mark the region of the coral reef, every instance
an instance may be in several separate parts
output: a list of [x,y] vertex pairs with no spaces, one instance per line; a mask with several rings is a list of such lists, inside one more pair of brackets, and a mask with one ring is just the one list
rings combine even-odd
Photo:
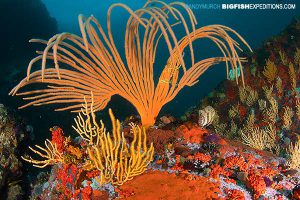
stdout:
[[[106,34],[97,20],[93,17],[86,18],[79,16],[81,37],[66,33],[54,35],[49,41],[37,40],[31,41],[47,44],[46,49],[30,62],[26,77],[11,91],[12,95],[19,94],[32,101],[23,106],[64,103],[69,103],[59,110],[73,110],[78,111],[73,128],[78,137],[73,139],[60,128],[56,126],[50,129],[52,137],[45,141],[45,146],[29,147],[31,154],[22,156],[23,160],[39,168],[51,167],[51,173],[39,175],[32,190],[31,199],[74,199],[78,200],[103,199],[216,199],[224,200],[265,199],[279,200],[300,199],[300,171],[299,166],[300,144],[299,130],[300,108],[299,84],[300,70],[300,26],[294,22],[279,35],[266,42],[263,47],[255,52],[244,55],[250,62],[242,66],[243,59],[237,55],[238,43],[227,33],[233,33],[247,46],[246,42],[234,31],[228,27],[216,25],[195,29],[196,20],[191,10],[178,2],[168,4],[158,1],[155,7],[148,0],[143,8],[133,11],[124,4],[116,4],[109,8],[107,21],[108,29]],[[171,116],[163,116],[156,125],[156,118],[162,106],[172,100],[183,87],[194,85],[201,74],[211,66],[224,61],[226,65],[228,80],[202,101],[200,107],[192,109],[179,120]],[[17,144],[16,135],[12,130],[13,124],[9,118],[6,110],[0,107],[0,132],[3,158],[0,165],[10,173],[17,174],[20,164],[14,155]],[[141,123],[134,117],[129,117],[122,123],[116,119],[110,108],[111,131],[107,131],[102,120],[97,120],[95,112],[104,109],[114,94],[122,96],[135,106],[140,116]],[[114,43],[110,28],[110,16],[112,9],[119,5],[131,14],[126,28],[125,47],[126,65],[122,60]],[[210,38],[223,53],[223,57],[208,58],[195,63],[192,42],[200,38]],[[160,37],[165,39],[170,55],[156,84],[154,84],[153,72],[156,50]],[[11,198],[19,198],[16,192],[22,194],[17,181],[2,178],[9,187],[5,194]],[[47,89],[39,89],[20,93],[18,89],[33,83],[50,84]],[[182,22],[187,35],[178,41],[172,28]],[[186,68],[182,53],[189,46],[192,66]],[[38,61],[42,61],[42,69],[32,72],[31,67]],[[190,25],[186,21],[178,8],[184,9],[190,19]],[[53,60],[54,68],[48,68],[46,60]],[[240,76],[244,85],[235,85],[239,78]],[[175,25],[168,22],[169,18],[175,18]],[[143,26],[144,36],[138,34]],[[193,28],[190,32],[188,25]]]
[[23,174],[22,163],[19,156],[19,145],[24,139],[26,137],[25,128],[7,109],[3,104],[0,104],[0,166],[0,189],[1,193],[0,195],[0,199],[7,199],[12,200],[23,199],[23,195],[25,194],[24,187],[24,181],[22,184]]
[[[275,199],[288,199],[298,195],[297,190],[300,179],[300,171],[288,169],[288,162],[282,158],[267,152],[251,148],[237,141],[222,139],[218,134],[202,128],[195,123],[179,123],[175,130],[167,130],[168,134],[176,138],[169,140],[165,146],[160,140],[152,139],[153,145],[160,148],[160,152],[154,154],[154,159],[143,173],[121,184],[114,183],[109,175],[114,175],[108,169],[108,175],[100,171],[101,167],[89,168],[90,162],[87,154],[88,142],[82,139],[76,143],[72,139],[68,143],[68,148],[64,147],[64,157],[72,157],[74,151],[65,150],[78,148],[79,152],[73,159],[55,164],[49,178],[44,179],[44,182],[39,184],[33,192],[32,197],[45,199],[49,197],[62,199],[66,198],[83,199],[158,199],[162,198],[171,199],[181,198],[196,199]],[[162,129],[156,129],[157,134],[167,132]],[[194,140],[190,140],[191,130],[193,134]],[[130,135],[135,133],[126,132],[122,135]],[[149,129],[147,135],[154,131]],[[130,125],[125,123],[124,128]],[[107,178],[108,181],[100,181]],[[160,138],[160,134],[155,135]],[[98,152],[98,157],[102,154]],[[105,166],[110,166],[109,162]]]
[[[246,87],[234,86],[234,82],[230,80],[225,81],[214,91],[202,101],[200,108],[205,108],[211,101],[210,105],[216,110],[217,116],[212,127],[215,131],[223,134],[228,138],[240,139],[246,144],[257,149],[266,150],[284,157],[292,156],[291,160],[295,160],[291,154],[296,154],[296,144],[299,139],[299,85],[299,53],[300,39],[294,35],[300,35],[300,31],[295,24],[297,20],[290,24],[281,34],[265,42],[264,46],[248,56],[249,62],[245,64],[245,79]],[[219,93],[225,94],[225,98],[219,98]],[[233,91],[239,91],[237,94]]]

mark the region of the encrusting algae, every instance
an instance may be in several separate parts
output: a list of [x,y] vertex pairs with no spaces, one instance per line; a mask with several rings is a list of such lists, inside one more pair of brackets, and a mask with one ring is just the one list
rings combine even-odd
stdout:
[[174,174],[170,174],[166,172],[155,171],[140,176],[135,179],[127,184],[121,186],[118,190],[120,197],[125,199],[132,200],[139,200],[162,199],[213,199],[218,199],[218,193],[220,193],[219,187],[218,183],[215,183],[204,177],[194,176],[184,176],[183,178],[179,177]]

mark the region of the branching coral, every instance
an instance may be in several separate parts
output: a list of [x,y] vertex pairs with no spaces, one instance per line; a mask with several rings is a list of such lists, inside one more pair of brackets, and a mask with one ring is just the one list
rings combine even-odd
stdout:
[[247,91],[245,87],[239,87],[239,97],[242,103],[245,103],[248,95]]
[[271,99],[272,97],[273,89],[273,85],[269,87],[267,86],[265,86],[262,88],[267,99]]
[[260,99],[258,100],[259,110],[263,111],[266,107],[266,101],[264,99]]
[[266,65],[264,69],[263,74],[267,79],[269,83],[272,83],[275,79],[277,76],[277,68],[275,64],[269,59],[268,59],[266,63]]
[[269,125],[268,127],[264,129],[255,128],[254,127],[250,133],[249,131],[247,135],[242,132],[241,136],[243,140],[244,143],[256,149],[263,150],[272,150],[276,145],[276,130],[271,126],[273,125]]
[[289,63],[289,73],[291,85],[292,90],[295,91],[297,86],[296,83],[296,78],[297,80],[295,69],[293,63]]
[[256,149],[264,150],[265,148],[265,136],[266,136],[259,128],[255,128],[247,135],[242,132],[241,135],[243,142],[247,145],[252,147]]
[[273,97],[272,92],[273,94],[273,86],[269,87],[265,86],[263,88],[265,95],[268,100],[270,104],[271,105],[267,108],[263,110],[263,112],[264,116],[263,121],[275,125],[276,121],[277,121],[278,111],[278,104],[277,100]]
[[100,185],[111,182],[112,184],[121,185],[135,176],[142,174],[147,168],[148,164],[152,161],[154,152],[153,144],[148,148],[146,144],[146,137],[145,128],[142,129],[131,123],[131,130],[133,134],[134,138],[129,147],[127,147],[126,140],[124,136],[124,133],[120,134],[120,124],[118,121],[114,120],[112,112],[110,110],[110,115],[112,119],[113,127],[113,135],[112,139],[109,133],[104,133],[100,140],[99,145],[94,145],[88,148],[89,157],[91,161],[88,165],[99,170],[100,172],[100,177],[96,179]]
[[289,155],[290,153],[290,159],[289,157],[288,163],[289,167],[293,169],[300,169],[300,141],[298,140],[294,145],[290,145],[290,147],[288,149]]
[[[90,91],[94,92],[95,98],[94,111],[101,110],[105,108],[113,95],[119,95],[133,104],[140,115],[143,125],[153,125],[157,116],[163,105],[171,101],[183,87],[196,85],[197,79],[211,66],[222,62],[226,62],[227,76],[229,72],[229,64],[235,70],[240,67],[242,81],[244,81],[242,64],[237,52],[240,48],[238,43],[229,34],[233,34],[250,49],[244,39],[235,31],[225,26],[219,25],[213,25],[195,29],[197,22],[190,8],[179,2],[174,2],[167,4],[161,1],[148,1],[143,8],[133,11],[124,4],[114,4],[107,11],[107,32],[105,32],[101,24],[92,16],[86,19],[83,15],[79,15],[79,22],[81,37],[70,33],[57,34],[48,41],[36,39],[30,41],[46,44],[44,51],[37,51],[39,55],[29,63],[27,75],[9,94],[14,95],[20,95],[30,102],[21,107],[22,108],[32,105],[38,106],[48,104],[66,104],[65,106],[56,110],[65,110],[80,111],[83,96],[89,96]],[[121,7],[130,13],[126,28],[125,39],[125,54],[126,62],[123,61],[114,41],[111,29],[111,12],[116,7]],[[221,51],[223,57],[213,57],[195,62],[193,47],[192,43],[196,40],[203,38],[210,39]],[[154,81],[154,64],[158,47],[161,40],[164,40],[170,54],[157,82]],[[40,89],[23,92],[18,92],[21,87],[40,82],[49,87],[45,89]],[[183,25],[186,36],[178,40],[173,28],[179,24]],[[189,69],[183,58],[184,51],[188,46],[191,65]],[[32,72],[33,65],[42,60],[41,70]],[[53,68],[46,68],[48,60],[55,62]],[[186,12],[189,20],[185,19],[181,10]],[[87,98],[87,103],[91,105],[91,98]],[[156,2],[155,7],[151,2]]]
[[279,97],[282,97],[283,93],[283,90],[282,81],[280,77],[277,77],[275,85],[277,90],[277,92]]
[[284,109],[284,112],[282,120],[283,120],[283,127],[288,130],[289,130],[292,124],[293,111],[291,107],[287,106],[286,106],[282,109]]
[[246,100],[246,104],[250,107],[256,102],[257,102],[258,98],[258,94],[257,91],[251,89],[250,91],[249,89],[249,94]]
[[278,113],[278,103],[274,97],[271,97],[268,99],[270,103],[270,107],[263,112],[264,114],[264,121],[267,122],[272,122],[270,123],[275,124],[277,119]]
[[95,144],[98,145],[100,139],[105,131],[105,128],[103,122],[97,123],[95,113],[93,109],[94,105],[94,98],[93,93],[91,93],[92,101],[89,109],[85,96],[84,98],[85,104],[82,104],[82,108],[80,113],[79,113],[75,119],[76,126],[72,126],[75,131],[86,141],[87,141],[89,145]]
[[238,116],[239,114],[239,104],[237,105],[232,105],[228,112],[228,116],[232,119]]
[[276,141],[277,136],[276,127],[271,124],[268,124],[268,126],[266,126],[264,130],[267,135],[267,140],[265,141],[266,145],[265,145],[267,150],[272,150],[270,151],[274,150],[276,154],[277,152],[278,154],[278,144],[276,143],[277,139]]
[[31,157],[22,156],[22,160],[23,159],[28,162],[34,164],[32,165],[39,168],[43,168],[49,165],[53,165],[59,163],[63,163],[63,152],[59,152],[57,147],[56,143],[52,143],[51,141],[47,139],[45,142],[45,148],[42,147],[38,145],[35,145],[35,147],[39,150],[36,150],[31,147],[29,147],[31,151],[32,151],[43,158],[45,160],[38,160],[34,159]]
[[241,102],[246,104],[247,106],[251,107],[258,99],[258,95],[257,91],[253,90],[250,86],[245,86],[247,87],[239,87],[239,95]]
[[238,133],[238,127],[235,123],[234,120],[231,120],[230,126],[230,130],[229,130],[225,132],[225,136],[228,138],[234,138]]
[[296,115],[299,121],[300,119],[300,99],[296,99],[296,103],[295,101],[296,105],[295,106],[296,108]]
[[84,168],[88,170],[99,170],[100,177],[97,179],[100,185],[111,182],[109,183],[120,185],[138,175],[143,173],[147,168],[148,164],[152,161],[154,153],[152,142],[149,148],[145,142],[147,141],[145,128],[141,128],[132,123],[130,124],[133,137],[133,141],[131,143],[129,148],[123,133],[121,133],[121,126],[119,120],[116,120],[111,110],[109,112],[112,124],[112,136],[108,131],[107,133],[102,120],[100,124],[96,121],[96,117],[93,108],[94,103],[93,98],[93,92],[92,94],[92,101],[89,108],[86,99],[80,114],[75,118],[76,126],[72,126],[82,138],[87,141],[88,145],[87,151],[89,156]]
[[252,133],[255,121],[256,120],[255,117],[254,113],[250,113],[242,130],[243,133],[246,134],[250,134]]
[[215,132],[220,133],[220,134],[225,133],[227,126],[227,124],[225,123],[216,123],[214,124],[213,125],[213,126],[215,130]]
[[287,57],[284,51],[280,50],[279,53],[279,54],[281,61],[284,65],[288,66],[289,62]]
[[294,57],[294,62],[297,66],[298,64],[298,70],[300,67],[300,49],[298,48],[297,47]]
[[212,125],[215,130],[215,132],[219,133],[222,134],[220,133],[225,133],[225,132],[227,125],[228,124],[222,123],[221,124],[220,118],[217,112],[216,111],[215,118],[212,123]]

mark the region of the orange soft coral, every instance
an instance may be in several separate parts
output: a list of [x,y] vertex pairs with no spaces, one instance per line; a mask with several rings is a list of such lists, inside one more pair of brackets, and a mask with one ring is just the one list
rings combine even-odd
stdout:
[[261,195],[265,193],[266,189],[266,185],[263,177],[259,175],[252,170],[251,170],[248,175],[247,179],[247,183],[246,184],[249,188],[253,190],[254,195],[254,199],[258,199]]
[[181,159],[181,156],[180,155],[176,155],[176,161],[175,165],[171,168],[171,170],[178,171],[183,171],[184,169],[180,159]]
[[69,145],[66,150],[69,151],[67,152],[74,156],[78,159],[81,159],[83,155],[83,154],[80,149],[71,145]]
[[300,191],[296,192],[293,193],[293,198],[296,200],[300,200]]
[[149,173],[145,173],[139,176],[123,185],[119,189],[124,192],[129,191],[134,191],[134,193],[128,196],[126,199],[131,200],[142,200],[165,199],[219,199],[218,193],[220,194],[219,184],[211,182],[208,178],[202,177],[193,177],[189,176],[181,177],[174,174],[170,174],[166,172],[154,171],[150,171]]
[[100,175],[100,174],[99,170],[93,170],[91,171],[90,171],[86,173],[86,177],[91,179],[95,177]]
[[178,127],[176,131],[179,135],[180,136],[187,142],[194,143],[199,143],[203,142],[203,137],[205,133],[207,133],[209,132],[205,129],[201,129],[201,128],[197,126],[193,126],[189,128],[187,126],[183,125],[182,125]]
[[194,155],[194,159],[198,161],[205,162],[209,162],[211,160],[211,156],[206,154],[200,153],[201,152],[197,153]]
[[210,175],[213,179],[214,178],[218,179],[219,177],[219,175],[227,176],[227,177],[231,175],[233,173],[230,171],[225,170],[225,168],[220,166],[220,165],[215,164],[217,165],[212,165],[210,166],[211,170]]
[[264,168],[259,170],[259,171],[262,177],[263,176],[274,176],[278,174],[279,172],[278,171],[274,169],[269,166],[268,166]]
[[261,162],[258,158],[257,160],[253,154],[244,154],[244,156],[247,161],[248,165],[260,165],[260,161]]
[[232,189],[234,190],[226,189],[225,188],[225,192],[227,195],[227,199],[230,200],[245,200],[245,198],[244,193],[240,190]]
[[246,171],[248,168],[248,164],[247,164],[242,156],[238,156],[234,155],[235,156],[230,156],[225,159],[224,162],[224,166],[227,168],[232,169],[239,168],[240,171]]

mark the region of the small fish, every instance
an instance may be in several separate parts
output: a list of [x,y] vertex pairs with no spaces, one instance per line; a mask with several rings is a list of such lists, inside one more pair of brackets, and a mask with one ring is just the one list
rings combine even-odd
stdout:
[[238,69],[230,69],[229,76],[229,80],[233,80],[237,78],[235,77],[240,77],[241,73],[240,67],[236,68]]
[[213,121],[215,117],[216,112],[215,111],[213,107],[209,106],[205,107],[204,109],[200,110],[199,111],[199,118],[198,122],[199,126],[204,127],[209,126]]

